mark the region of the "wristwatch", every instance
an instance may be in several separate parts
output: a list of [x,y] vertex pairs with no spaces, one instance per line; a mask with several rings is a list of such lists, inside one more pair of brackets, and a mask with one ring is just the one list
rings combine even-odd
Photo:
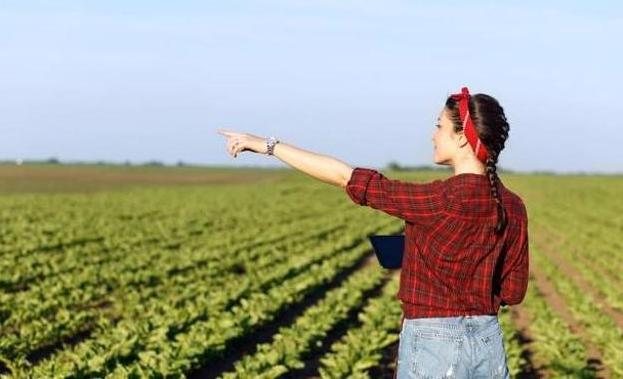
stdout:
[[278,140],[274,137],[270,137],[266,139],[267,153],[267,155],[273,155],[274,146],[281,141]]

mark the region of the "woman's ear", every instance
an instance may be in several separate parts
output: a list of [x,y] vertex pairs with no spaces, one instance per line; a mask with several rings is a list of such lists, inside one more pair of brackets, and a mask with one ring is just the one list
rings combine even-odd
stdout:
[[465,132],[461,130],[461,131],[455,133],[455,137],[457,144],[457,149],[460,149],[468,143],[468,141],[464,133]]

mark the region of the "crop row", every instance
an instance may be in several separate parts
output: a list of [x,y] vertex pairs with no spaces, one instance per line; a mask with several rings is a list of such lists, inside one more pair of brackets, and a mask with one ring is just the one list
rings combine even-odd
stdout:
[[309,308],[289,326],[281,328],[273,337],[271,342],[258,345],[255,354],[245,356],[235,364],[235,372],[229,372],[222,375],[222,379],[247,378],[260,378],[265,379],[276,378],[294,369],[302,369],[305,365],[303,358],[313,349],[321,349],[323,340],[336,324],[345,319],[353,308],[357,307],[365,301],[364,294],[372,288],[380,284],[385,272],[376,265],[370,265],[350,276],[346,282],[341,286],[328,292],[321,301]]
[[[306,268],[304,273],[288,277],[293,267],[284,267],[282,271],[270,266],[263,273],[256,276],[246,275],[237,282],[220,287],[216,293],[199,285],[190,287],[182,298],[153,298],[144,303],[129,301],[134,306],[125,313],[125,318],[115,325],[108,325],[108,320],[101,320],[100,330],[90,338],[68,349],[60,351],[35,368],[36,372],[48,374],[62,374],[102,375],[114,366],[123,367],[135,360],[151,367],[152,355],[173,367],[188,360],[176,359],[168,354],[182,354],[180,347],[185,347],[187,355],[194,356],[194,351],[189,346],[203,350],[203,355],[210,351],[218,351],[221,341],[212,347],[208,337],[227,340],[234,337],[227,333],[217,332],[225,321],[239,325],[238,334],[245,334],[251,326],[272,318],[280,309],[316,287],[328,281],[342,269],[349,266],[363,254],[368,246],[364,244],[353,249],[341,252],[334,257]],[[257,286],[255,282],[265,276],[270,277],[269,286]],[[196,344],[186,344],[184,340],[199,338]],[[207,333],[201,332],[202,328],[215,328]],[[78,361],[71,358],[75,356],[81,357]],[[201,354],[196,358],[200,365]],[[330,253],[337,250],[333,249],[326,250]]]

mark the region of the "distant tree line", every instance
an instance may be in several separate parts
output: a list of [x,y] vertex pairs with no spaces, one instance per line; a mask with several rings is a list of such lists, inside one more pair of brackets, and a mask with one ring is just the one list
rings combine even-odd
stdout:
[[45,159],[30,159],[0,160],[0,164],[7,165],[22,165],[35,164],[58,165],[84,165],[107,166],[153,166],[157,167],[172,166],[195,166],[180,160],[171,166],[159,160],[151,160],[143,162],[133,162],[126,160],[122,163],[111,161],[100,160],[94,161],[62,161],[56,157],[52,157]]
[[[449,171],[452,169],[448,166],[430,165],[402,165],[395,161],[391,161],[387,164],[386,169],[394,171]],[[502,167],[498,165],[497,170],[498,173],[515,173],[516,171]],[[551,172],[552,175],[556,173]]]
[[[100,160],[94,161],[62,161],[56,157],[51,157],[46,159],[28,159],[0,160],[0,165],[24,165],[35,164],[58,165],[124,166],[153,167],[211,167],[219,165],[193,164],[179,160],[173,164],[167,164],[158,160],[151,160],[143,162],[133,162],[126,160],[120,163],[116,162]],[[433,165],[403,165],[393,159],[383,168],[392,171],[427,171],[450,172],[451,168],[449,166]],[[528,172],[520,172],[497,165],[497,173],[506,173],[510,174],[517,173],[539,175],[622,175],[623,173],[612,173],[604,174],[587,171],[579,171],[571,173],[559,173],[549,170],[536,170]],[[261,169],[266,167],[260,166],[247,166],[245,167]]]

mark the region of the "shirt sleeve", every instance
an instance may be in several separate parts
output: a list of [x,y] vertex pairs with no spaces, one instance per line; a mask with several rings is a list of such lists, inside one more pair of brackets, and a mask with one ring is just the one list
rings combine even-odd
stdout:
[[438,217],[444,214],[445,207],[443,182],[439,180],[426,183],[416,183],[387,178],[377,170],[367,168],[355,167],[345,189],[350,198],[357,204],[370,207],[410,222],[424,224],[432,222]]
[[526,293],[529,280],[529,249],[528,226],[527,218],[526,216],[518,229],[511,238],[501,279],[500,296],[501,300],[504,304],[511,305],[522,303]]

